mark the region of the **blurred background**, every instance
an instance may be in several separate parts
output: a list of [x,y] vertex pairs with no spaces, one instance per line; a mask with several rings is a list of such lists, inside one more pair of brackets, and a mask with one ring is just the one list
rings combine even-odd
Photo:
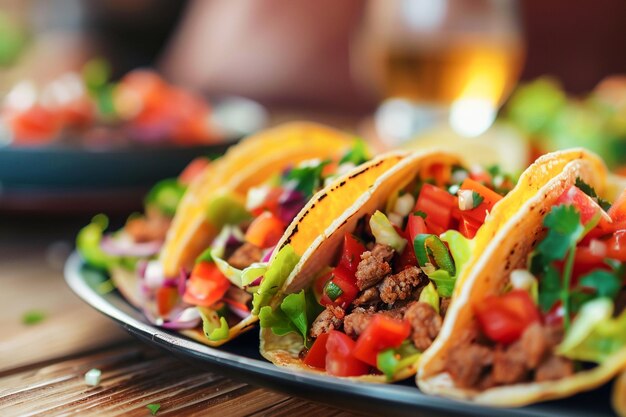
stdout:
[[0,131],[0,210],[7,212],[66,212],[127,211],[140,206],[143,193],[154,181],[175,176],[196,156],[216,156],[243,136],[273,124],[292,119],[318,120],[349,130],[369,140],[377,148],[442,146],[464,151],[474,162],[505,164],[510,171],[520,171],[540,153],[571,146],[585,146],[601,154],[614,171],[626,173],[626,15],[624,0],[596,0],[592,4],[562,0],[393,0],[382,2],[355,0],[307,0],[238,2],[223,0],[170,1],[166,0],[105,1],[85,0],[0,0],[0,96],[2,100]]

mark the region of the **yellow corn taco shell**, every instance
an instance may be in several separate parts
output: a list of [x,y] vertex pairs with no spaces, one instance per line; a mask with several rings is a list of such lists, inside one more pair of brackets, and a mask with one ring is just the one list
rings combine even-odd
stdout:
[[620,370],[626,367],[626,349],[620,351],[598,366],[555,381],[536,383],[523,383],[492,388],[482,391],[457,388],[450,375],[444,371],[448,351],[462,340],[465,329],[476,324],[471,301],[482,299],[488,295],[498,293],[507,283],[511,270],[526,267],[527,257],[545,232],[542,225],[543,218],[556,200],[579,177],[594,188],[601,196],[610,197],[616,187],[609,187],[606,167],[598,157],[584,150],[575,149],[558,152],[541,157],[523,173],[515,189],[494,208],[494,214],[478,233],[475,239],[475,248],[484,255],[476,258],[465,272],[461,284],[455,288],[454,300],[449,309],[439,337],[421,358],[417,379],[418,386],[426,393],[464,399],[495,406],[520,406],[539,401],[564,397],[599,386],[611,379]]
[[263,131],[247,138],[237,145],[232,147],[224,156],[216,161],[193,183],[185,194],[177,210],[160,256],[166,276],[173,276],[179,273],[181,267],[189,267],[204,248],[209,244],[219,231],[220,226],[207,222],[207,210],[215,199],[225,195],[243,200],[249,188],[261,184],[287,166],[307,159],[332,157],[340,154],[348,149],[354,141],[352,136],[328,127],[316,124],[303,122],[293,122]]
[[[330,226],[324,236],[320,236],[310,244],[283,287],[273,300],[272,306],[277,307],[285,295],[299,291],[310,286],[312,281],[323,268],[331,263],[341,246],[345,232],[354,230],[359,219],[380,209],[384,209],[386,203],[392,193],[408,184],[417,174],[426,169],[432,164],[465,165],[459,156],[444,151],[422,151],[409,153],[402,161],[379,177],[366,194],[353,201],[353,205],[339,216]],[[292,332],[284,336],[276,336],[269,328],[262,328],[260,335],[260,349],[263,356],[270,361],[281,366],[313,372],[322,372],[304,365],[299,356],[303,348],[302,337]],[[383,375],[366,375],[348,379],[370,382],[388,382]],[[402,373],[395,375],[396,380],[404,379],[415,374],[417,370],[417,363],[415,366],[404,369]],[[491,218],[499,216],[499,206],[510,197],[507,196],[495,206]],[[294,244],[294,239],[285,234],[283,244]],[[480,255],[481,251],[473,251],[472,260]],[[462,283],[460,278],[457,287]]]

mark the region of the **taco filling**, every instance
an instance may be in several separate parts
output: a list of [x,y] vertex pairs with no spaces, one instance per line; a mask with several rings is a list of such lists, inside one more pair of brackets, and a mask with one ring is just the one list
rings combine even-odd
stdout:
[[527,268],[513,271],[504,287],[499,292],[474,301],[472,308],[476,318],[465,334],[456,336],[460,341],[447,353],[445,368],[458,387],[480,390],[513,384],[559,380],[582,370],[595,367],[626,345],[626,292],[624,288],[626,261],[626,191],[612,206],[598,197],[593,189],[578,178],[576,184],[567,188],[548,211],[543,220],[544,236],[529,256]]
[[434,163],[387,200],[385,209],[359,219],[356,229],[344,235],[342,249],[336,260],[319,274],[310,289],[286,296],[278,308],[262,307],[260,314],[261,326],[281,335],[291,331],[299,332],[305,341],[300,356],[305,364],[336,376],[355,376],[384,373],[390,380],[403,369],[414,365],[421,352],[428,348],[439,333],[458,274],[471,255],[470,242],[494,206],[514,185],[512,180],[495,169],[486,171]]
[[[190,272],[181,271],[181,276],[175,279],[164,278],[161,264],[156,260],[148,262],[143,278],[144,291],[147,295],[146,314],[153,314],[152,320],[158,324],[167,324],[173,320],[178,321],[182,311],[187,319],[192,316],[201,319],[205,336],[213,342],[228,339],[230,328],[251,315],[252,295],[257,291],[268,271],[267,262],[290,222],[306,204],[308,200],[328,182],[365,160],[365,150],[362,142],[355,142],[354,147],[338,160],[308,160],[287,168],[263,184],[249,189],[246,198],[240,198],[236,193],[226,193],[215,198],[207,210],[207,216],[213,224],[221,224],[221,231],[211,244],[198,257]],[[193,320],[187,320],[188,328],[195,328]]]

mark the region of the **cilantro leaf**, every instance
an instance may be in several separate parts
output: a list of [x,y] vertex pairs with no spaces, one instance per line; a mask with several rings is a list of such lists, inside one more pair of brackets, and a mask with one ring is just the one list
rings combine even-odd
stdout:
[[597,297],[607,297],[613,299],[617,294],[621,288],[621,281],[616,275],[608,271],[602,270],[595,270],[590,273],[582,277],[579,282],[580,286],[585,288],[594,289]]
[[539,304],[543,312],[549,311],[552,307],[561,297],[561,278],[558,271],[551,265],[547,265],[544,270],[541,280],[539,280],[539,294],[538,298]]
[[294,168],[289,171],[286,176],[286,181],[293,181],[295,184],[295,189],[301,192],[307,200],[312,196],[321,183],[321,176],[323,168],[331,162],[328,159],[313,166],[307,165]]
[[340,159],[339,164],[342,164],[348,162],[352,163],[355,165],[359,165],[365,162],[369,159],[369,153],[365,144],[364,140],[357,138],[354,143],[351,149]]
[[475,191],[472,191],[472,209],[477,207],[484,201],[484,197],[482,195]]
[[157,403],[153,404],[149,404],[145,407],[148,408],[150,412],[153,416],[157,414],[157,413],[161,407],[161,405]]
[[575,186],[585,193],[587,195],[596,201],[601,206],[603,210],[607,211],[612,206],[609,202],[600,198],[593,187],[585,182],[579,177],[577,177],[575,182]]
[[33,325],[38,323],[44,320],[46,316],[45,312],[44,312],[40,310],[32,310],[25,312],[22,316],[22,323],[26,325]]
[[575,207],[568,205],[561,205],[553,208],[550,212],[544,219],[543,224],[549,229],[547,234],[543,241],[537,247],[537,252],[541,254],[544,261],[549,262],[563,259],[570,248],[575,247],[577,241],[582,237],[585,230],[580,220],[580,216]]
[[426,219],[427,215],[428,214],[423,211],[419,210],[413,213],[414,215],[420,217],[424,219]]

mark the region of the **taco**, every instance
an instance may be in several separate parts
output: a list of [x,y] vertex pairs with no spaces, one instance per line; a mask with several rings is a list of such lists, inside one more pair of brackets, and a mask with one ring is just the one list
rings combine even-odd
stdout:
[[[143,260],[134,267],[119,263],[110,268],[112,279],[123,294],[143,310],[146,316],[155,324],[180,331],[190,337],[213,346],[223,344],[251,326],[258,319],[249,312],[252,296],[265,272],[264,264],[289,223],[315,193],[367,158],[367,151],[363,143],[346,134],[318,125],[302,123],[292,123],[253,136],[234,147],[222,158],[214,162],[192,182],[177,208],[165,243],[158,259]],[[366,176],[375,177],[377,171],[386,169],[402,159],[400,155],[362,166],[369,169]],[[320,197],[319,206],[343,211],[342,203],[329,198],[322,202]],[[361,194],[369,185],[368,180],[349,184]],[[333,217],[318,218],[319,227]],[[122,232],[115,239],[126,238]]]
[[417,381],[420,388],[427,393],[466,399],[497,406],[519,406],[539,401],[569,396],[602,385],[626,366],[626,315],[623,311],[626,299],[623,283],[626,253],[623,239],[626,235],[626,192],[617,198],[609,192],[606,168],[600,159],[586,151],[577,149],[544,155],[523,174],[517,187],[525,190],[524,194],[503,203],[499,208],[506,209],[506,215],[499,217],[499,223],[490,224],[488,233],[478,233],[475,244],[486,254],[471,264],[462,289],[458,289],[439,337],[421,359]]
[[[500,205],[509,197],[504,197],[514,185],[514,181],[495,167],[489,170],[466,166],[459,157],[445,151],[413,152],[394,167],[380,176],[368,193],[357,200],[335,220],[326,233],[308,246],[302,257],[292,262],[293,267],[282,286],[274,285],[273,297],[256,298],[254,308],[259,311],[261,327],[261,354],[276,365],[362,380],[382,382],[403,379],[416,373],[416,361],[438,335],[455,287],[461,284],[466,268],[481,252],[476,250],[471,239],[501,214]],[[300,245],[288,232],[278,244],[280,254]],[[313,211],[300,214],[301,221],[318,214]]]

